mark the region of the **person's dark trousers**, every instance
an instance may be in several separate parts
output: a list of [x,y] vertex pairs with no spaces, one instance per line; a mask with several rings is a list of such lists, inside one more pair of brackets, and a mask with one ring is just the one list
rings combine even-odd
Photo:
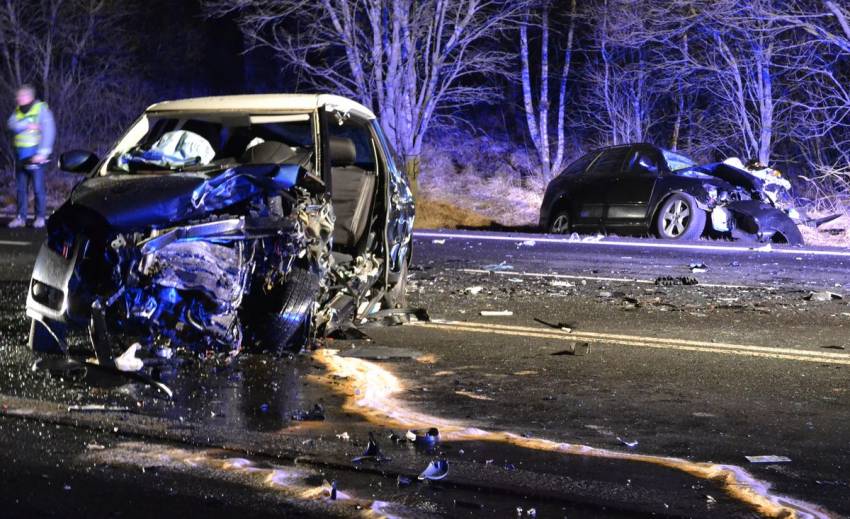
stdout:
[[39,165],[31,164],[27,161],[19,161],[16,170],[18,216],[26,221],[28,210],[28,195],[29,185],[32,184],[35,201],[36,218],[43,218],[45,215],[45,202],[44,165]]

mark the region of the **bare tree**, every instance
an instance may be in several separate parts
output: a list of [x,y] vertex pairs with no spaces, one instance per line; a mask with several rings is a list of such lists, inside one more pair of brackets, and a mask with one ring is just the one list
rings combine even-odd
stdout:
[[527,126],[541,166],[541,171],[544,181],[548,181],[552,176],[557,174],[564,168],[565,148],[565,110],[567,102],[567,83],[571,67],[575,28],[576,0],[570,0],[569,19],[560,75],[555,124],[556,128],[556,141],[554,147],[554,158],[550,137],[550,104],[549,83],[551,78],[549,73],[550,31],[550,5],[547,1],[542,7],[540,23],[540,70],[537,92],[534,92],[530,68],[528,33],[532,23],[529,11],[520,25],[520,53],[523,100]]
[[434,121],[446,116],[459,107],[495,99],[498,91],[483,85],[483,79],[507,71],[511,54],[489,43],[514,22],[522,12],[522,1],[478,0],[207,0],[204,4],[212,17],[236,13],[242,32],[257,46],[270,48],[311,87],[326,88],[358,100],[378,114],[388,138],[402,155],[409,175],[415,180],[418,174],[423,138]]
[[584,17],[590,22],[591,43],[587,68],[584,72],[584,91],[579,112],[579,124],[594,133],[593,140],[598,144],[619,144],[646,140],[655,122],[652,113],[659,98],[649,54],[649,47],[624,38],[624,34],[636,31],[635,20],[641,20],[643,2],[633,2],[622,0],[605,0],[587,7]]
[[[127,7],[114,0],[1,0],[0,5],[0,103],[3,113],[12,112],[15,89],[23,83],[31,83],[36,86],[41,97],[49,103],[56,117],[58,130],[58,146],[83,146],[93,149],[108,144],[123,124],[139,112],[141,100],[138,85],[131,77],[130,62],[112,40],[130,13]],[[7,139],[4,148],[7,158],[12,154]]]

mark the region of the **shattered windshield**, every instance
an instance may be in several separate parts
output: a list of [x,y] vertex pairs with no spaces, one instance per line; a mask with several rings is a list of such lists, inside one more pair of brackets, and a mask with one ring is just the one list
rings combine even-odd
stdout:
[[[141,131],[135,127],[128,134],[129,142],[124,141],[108,163],[107,171],[113,174],[138,172],[198,171],[228,167],[241,164],[278,163],[290,163],[297,164],[309,162],[314,148],[313,131],[310,114],[263,115],[233,114],[222,114],[150,115],[140,123]],[[133,138],[134,132],[138,134],[139,138]]]
[[694,167],[697,164],[692,159],[682,154],[662,148],[661,151],[664,158],[667,164],[669,171],[674,172]]

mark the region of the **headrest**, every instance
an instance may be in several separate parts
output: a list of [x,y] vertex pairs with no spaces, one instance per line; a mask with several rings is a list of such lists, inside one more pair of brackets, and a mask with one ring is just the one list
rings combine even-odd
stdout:
[[356,160],[356,149],[353,140],[348,138],[336,136],[329,137],[329,147],[332,167],[342,167],[354,164]]
[[285,144],[274,141],[265,141],[247,149],[240,158],[240,162],[244,163],[265,164],[277,164],[285,162],[292,157],[294,153],[291,147]]

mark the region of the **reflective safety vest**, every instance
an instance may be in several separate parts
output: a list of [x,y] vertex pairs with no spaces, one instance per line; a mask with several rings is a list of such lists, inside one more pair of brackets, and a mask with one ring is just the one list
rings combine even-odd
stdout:
[[[42,133],[39,125],[39,129],[26,129],[16,134],[14,138],[14,146],[19,149],[24,148],[30,148],[37,147],[41,141]],[[15,115],[17,122],[24,121],[28,124],[39,124],[40,113],[46,104],[43,102],[35,102],[27,113],[23,113],[19,107],[16,108]]]

